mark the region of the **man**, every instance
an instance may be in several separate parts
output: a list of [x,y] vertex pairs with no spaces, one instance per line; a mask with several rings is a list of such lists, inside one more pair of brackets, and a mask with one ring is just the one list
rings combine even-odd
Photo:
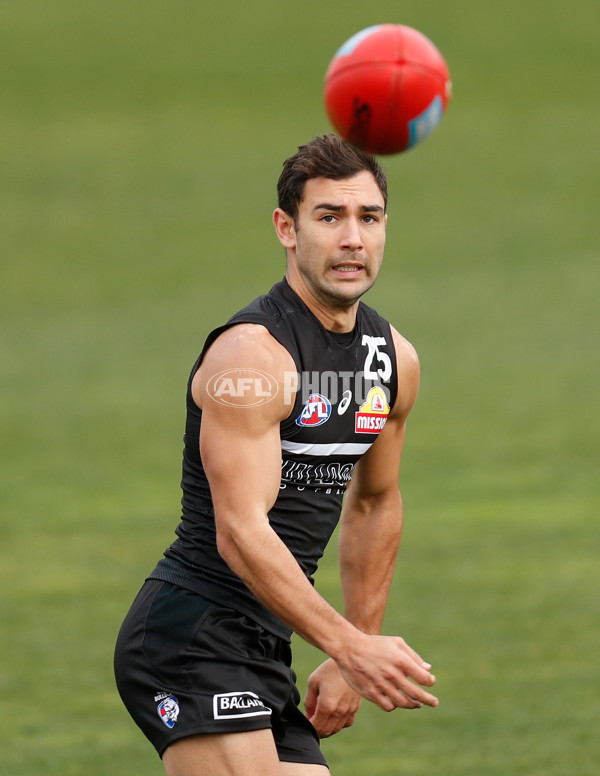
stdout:
[[[176,539],[144,585],[121,629],[115,659],[118,688],[131,714],[162,757],[168,776],[317,776],[329,773],[318,740],[352,724],[362,695],[385,710],[437,705],[437,699],[425,689],[436,682],[428,665],[400,638],[379,635],[400,539],[402,511],[398,474],[406,420],[418,393],[419,367],[414,348],[359,298],[374,284],[382,262],[386,232],[387,182],[374,158],[358,152],[332,134],[312,140],[286,161],[278,185],[279,205],[274,214],[275,231],[287,254],[286,278],[210,335],[189,379],[183,472],[183,514]],[[335,611],[313,588],[312,575],[341,514],[339,557],[345,616]],[[292,630],[330,656],[310,677],[303,715],[288,647]]]

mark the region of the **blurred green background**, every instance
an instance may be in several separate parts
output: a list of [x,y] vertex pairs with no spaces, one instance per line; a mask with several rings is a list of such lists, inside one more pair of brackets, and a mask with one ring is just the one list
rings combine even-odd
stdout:
[[[598,728],[599,437],[598,194],[600,190],[598,1],[382,0],[370,9],[364,3],[311,0],[293,4],[253,2],[6,0],[0,4],[1,513],[0,600],[2,631],[0,766],[14,776],[160,774],[163,766],[121,706],[112,679],[112,649],[118,626],[142,580],[172,538],[179,513],[179,481],[186,377],[208,331],[283,276],[285,258],[269,224],[281,162],[302,142],[330,129],[320,100],[324,72],[333,53],[354,32],[377,22],[405,23],[424,31],[443,51],[453,75],[454,98],[439,130],[408,154],[383,159],[390,179],[389,238],[382,279],[366,298],[417,346],[422,362],[422,391],[411,420],[401,479],[406,508],[405,534],[385,630],[401,634],[435,666],[441,707],[387,715],[365,702],[356,726],[323,743],[334,775],[597,775],[600,759]],[[339,605],[334,546],[322,565],[318,589]],[[321,655],[299,641],[295,644],[301,686]]]

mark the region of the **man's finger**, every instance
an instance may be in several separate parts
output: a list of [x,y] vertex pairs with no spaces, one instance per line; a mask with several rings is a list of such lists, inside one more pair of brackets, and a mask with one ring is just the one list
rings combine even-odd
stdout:
[[405,679],[400,682],[398,687],[394,686],[385,692],[395,705],[395,708],[420,708],[424,705],[435,707],[439,706],[439,701],[437,697],[429,693],[411,681]]
[[356,717],[356,713],[341,714],[343,715],[335,714],[330,715],[324,719],[320,725],[316,724],[317,718],[310,720],[317,730],[321,738],[329,737],[336,734],[345,728],[353,725]]
[[434,707],[439,706],[439,699],[420,686],[406,678],[403,678],[398,686],[398,690],[407,697],[419,703]]
[[305,707],[306,715],[309,719],[314,716],[317,704],[318,692],[314,689],[310,683],[309,683],[305,697],[304,702]]

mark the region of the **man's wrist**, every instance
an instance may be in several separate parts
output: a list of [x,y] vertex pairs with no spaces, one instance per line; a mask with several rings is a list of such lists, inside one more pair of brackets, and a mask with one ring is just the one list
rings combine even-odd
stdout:
[[341,621],[340,627],[336,629],[335,633],[324,647],[324,651],[337,663],[342,662],[347,655],[354,651],[356,645],[361,638],[365,637],[365,633],[345,618],[340,617]]

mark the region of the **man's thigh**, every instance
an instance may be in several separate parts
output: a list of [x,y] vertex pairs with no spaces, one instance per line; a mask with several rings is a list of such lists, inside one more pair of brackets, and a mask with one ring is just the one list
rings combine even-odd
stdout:
[[307,764],[299,763],[281,762],[279,765],[280,771],[279,769],[280,776],[330,776],[330,772],[327,766],[316,764]]
[[201,735],[183,739],[168,747],[163,756],[163,762],[168,776],[329,776],[329,770],[325,765],[284,762],[279,761],[271,732],[267,730],[231,734]]
[[271,730],[262,730],[225,734],[203,734],[182,739],[169,746],[163,754],[163,762],[168,776],[280,776],[280,765]]

